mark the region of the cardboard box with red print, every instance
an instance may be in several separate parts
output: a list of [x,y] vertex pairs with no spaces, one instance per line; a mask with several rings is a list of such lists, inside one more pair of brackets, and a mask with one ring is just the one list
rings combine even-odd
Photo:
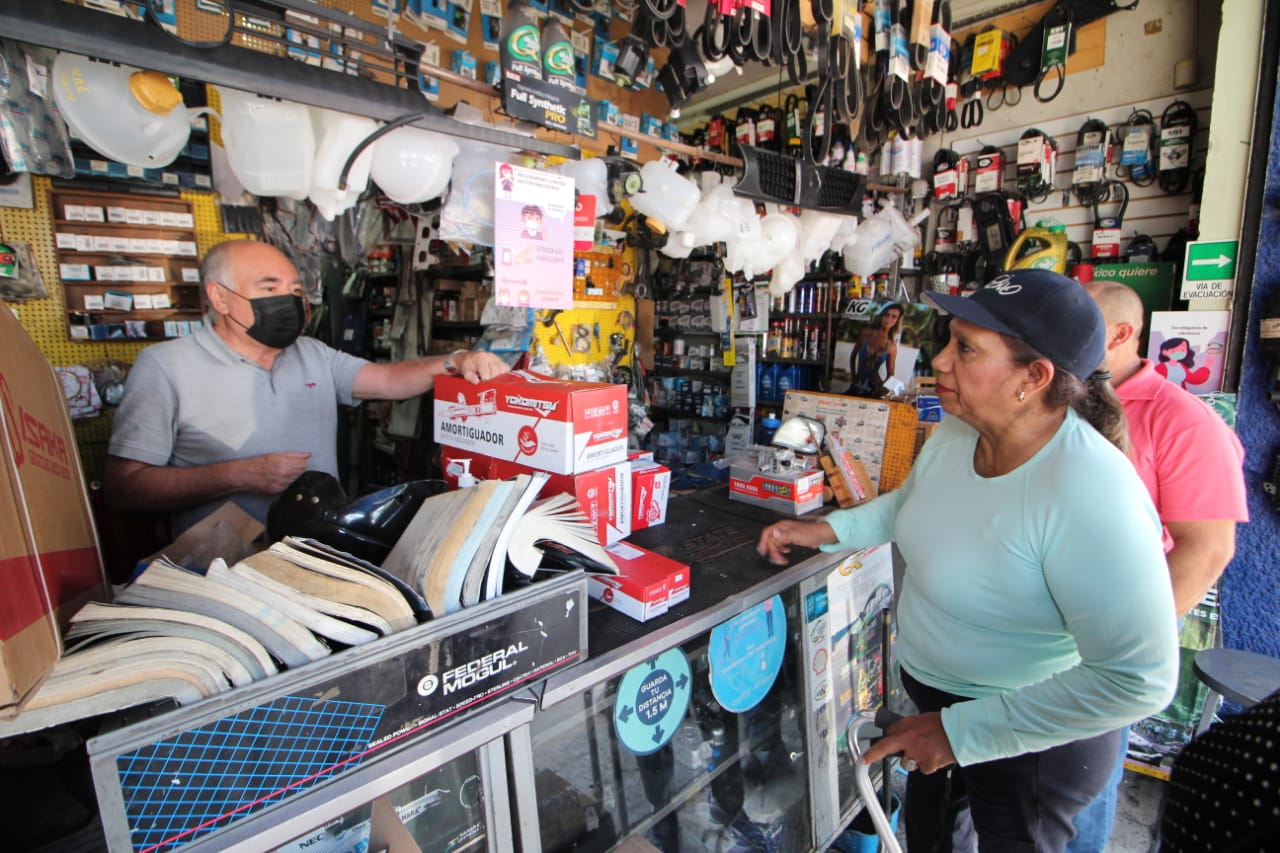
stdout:
[[647,459],[633,459],[631,463],[631,504],[630,529],[634,531],[663,524],[666,520],[667,504],[670,490],[671,472],[668,468],[653,461],[651,456]]
[[690,588],[690,571],[687,565],[629,542],[620,542],[610,547],[609,551],[620,571],[618,576],[588,575],[588,591],[590,595],[638,621],[645,621],[664,614],[671,606],[688,599]]
[[106,581],[96,530],[63,388],[46,358],[6,305],[0,304],[0,591],[0,714],[9,713],[52,667],[61,653],[59,625],[89,599],[105,600]]
[[[570,475],[552,473],[539,494],[540,498],[562,493],[574,494],[582,512],[592,524],[602,545],[610,545],[631,534],[631,491],[630,462],[624,461],[593,470]],[[450,475],[450,469],[459,460],[470,460],[469,472],[478,479],[505,479],[537,470],[524,465],[445,447],[442,451],[442,465],[445,471],[445,479],[456,487],[456,475]]]
[[558,474],[571,474],[595,469],[626,460],[627,418],[626,386],[561,380],[525,371],[513,371],[474,385],[459,377],[443,376],[436,377],[433,438],[439,444]]
[[820,470],[804,472],[766,473],[760,472],[749,457],[732,461],[730,468],[729,495],[730,499],[771,509],[790,516],[798,516],[820,508],[823,504],[824,473]]

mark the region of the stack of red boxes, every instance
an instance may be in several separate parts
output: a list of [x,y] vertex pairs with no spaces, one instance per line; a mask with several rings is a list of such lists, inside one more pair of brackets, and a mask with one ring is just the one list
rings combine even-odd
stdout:
[[[446,479],[456,479],[461,460],[469,460],[469,472],[478,479],[500,479],[539,470],[552,475],[540,494],[573,493],[584,515],[592,522],[601,545],[613,546],[636,530],[665,522],[671,471],[653,461],[652,454],[627,453],[627,403],[625,386],[560,380],[524,371],[514,371],[476,385],[457,377],[436,378],[433,434],[442,451]],[[596,576],[590,576],[589,592],[619,609],[625,609],[603,595],[609,586]],[[688,593],[688,567],[683,567],[684,598]],[[672,603],[668,598],[662,601],[659,613]],[[626,577],[610,578],[614,587]]]

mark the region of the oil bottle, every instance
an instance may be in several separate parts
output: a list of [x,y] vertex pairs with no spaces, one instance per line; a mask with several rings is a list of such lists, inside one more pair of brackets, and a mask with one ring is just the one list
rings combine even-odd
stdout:
[[1068,241],[1065,226],[1053,220],[1045,219],[1037,222],[1035,226],[1024,229],[1011,244],[1005,258],[1004,265],[1005,270],[1020,269],[1047,269],[1066,274]]

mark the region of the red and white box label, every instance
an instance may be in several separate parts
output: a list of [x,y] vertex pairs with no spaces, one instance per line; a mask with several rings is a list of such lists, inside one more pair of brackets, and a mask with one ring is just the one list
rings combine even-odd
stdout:
[[630,493],[631,499],[630,527],[633,531],[655,526],[665,523],[671,480],[671,470],[650,460],[632,460]]
[[[631,462],[620,462],[594,470],[571,475],[552,474],[539,494],[540,498],[562,493],[575,494],[580,509],[594,527],[600,544],[608,546],[631,534]],[[445,447],[442,450],[442,465],[445,470],[445,479],[456,488],[456,477],[449,474],[452,463],[464,459],[470,460],[470,473],[479,479],[505,479],[538,470],[518,463],[507,462],[482,455]]]
[[513,371],[474,385],[459,377],[441,376],[436,379],[433,425],[433,436],[436,443],[559,474],[574,474],[627,460],[627,413],[626,388],[620,385],[559,380],[525,371]]

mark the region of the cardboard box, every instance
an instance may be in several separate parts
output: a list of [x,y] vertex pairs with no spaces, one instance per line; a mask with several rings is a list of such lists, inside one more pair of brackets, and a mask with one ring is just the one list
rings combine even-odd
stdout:
[[[564,493],[575,494],[579,508],[595,529],[599,543],[608,546],[623,539],[631,533],[631,462],[626,461],[571,475],[552,474],[539,494],[539,498]],[[478,479],[505,479],[538,470],[518,463],[508,462],[476,454],[467,454],[451,448],[443,448],[442,463],[446,470],[446,480],[451,480],[448,470],[451,462],[458,459],[472,459],[470,470]],[[455,486],[457,478],[451,478]]]
[[433,435],[436,443],[559,474],[574,474],[627,460],[627,416],[626,386],[561,380],[525,371],[513,371],[474,385],[459,377],[439,376],[435,384]]
[[0,709],[13,707],[38,683],[60,655],[59,625],[86,601],[105,598],[106,578],[71,423],[61,385],[47,360],[6,306],[0,306],[0,589]]
[[670,606],[688,598],[690,587],[690,571],[687,565],[629,542],[620,542],[607,549],[621,570],[618,576],[588,575],[588,591],[590,595],[638,621],[646,621],[667,612]]
[[915,406],[902,402],[878,400],[815,392],[788,390],[785,396],[782,419],[795,415],[804,415],[823,422],[828,434],[834,436],[848,452],[864,464],[869,477],[880,494],[898,487],[909,473],[919,413]]
[[799,516],[820,508],[823,504],[824,473],[820,470],[801,472],[775,473],[764,473],[758,470],[754,458],[742,457],[730,462],[729,499],[767,508],[789,516]]
[[631,500],[629,525],[631,532],[665,523],[671,480],[671,470],[653,461],[651,457],[647,460],[633,460],[631,464],[630,481],[630,494]]

